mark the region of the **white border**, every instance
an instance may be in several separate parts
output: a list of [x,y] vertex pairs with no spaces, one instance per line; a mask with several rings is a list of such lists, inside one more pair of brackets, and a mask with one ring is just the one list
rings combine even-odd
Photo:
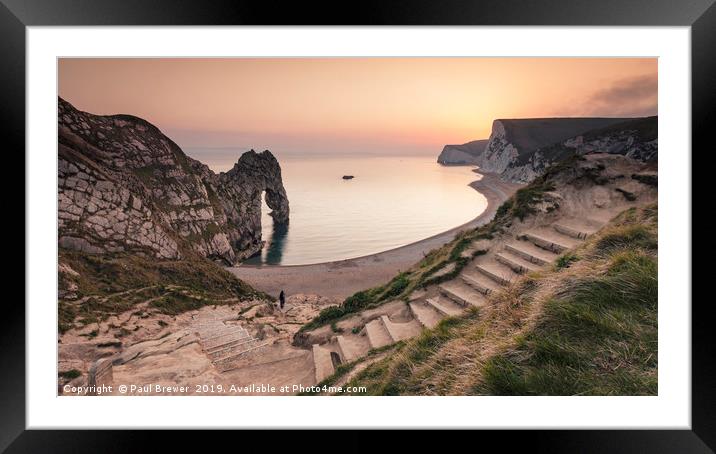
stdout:
[[[230,27],[192,28],[28,27],[27,34],[27,327],[27,428],[224,427],[412,427],[559,428],[596,427],[617,428],[690,428],[690,303],[690,29],[686,27],[615,28],[528,27],[308,28]],[[312,397],[56,397],[56,389],[56,159],[56,58],[60,56],[602,56],[659,56],[659,80],[660,209],[659,300],[659,395],[655,397],[362,397],[340,398]]]

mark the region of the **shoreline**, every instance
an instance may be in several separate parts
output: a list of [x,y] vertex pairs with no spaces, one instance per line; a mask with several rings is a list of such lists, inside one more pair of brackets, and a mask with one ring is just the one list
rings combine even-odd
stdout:
[[407,269],[420,260],[426,253],[451,241],[459,231],[484,225],[492,219],[498,207],[518,189],[524,185],[503,181],[498,175],[473,169],[481,178],[468,185],[486,197],[487,203],[485,210],[469,222],[432,236],[409,244],[374,254],[337,261],[299,265],[242,265],[225,268],[257,289],[276,296],[283,289],[287,295],[300,294],[315,294],[341,300],[354,293],[386,282],[401,271]]

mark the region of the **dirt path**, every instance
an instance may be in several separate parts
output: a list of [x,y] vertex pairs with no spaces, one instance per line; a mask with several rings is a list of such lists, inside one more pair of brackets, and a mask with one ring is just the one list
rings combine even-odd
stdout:
[[228,270],[256,288],[276,296],[282,289],[289,295],[300,293],[307,294],[317,294],[327,297],[342,299],[358,291],[384,283],[402,270],[407,269],[421,259],[425,253],[452,240],[458,231],[483,225],[492,219],[498,207],[523,185],[502,181],[497,175],[477,173],[482,177],[469,185],[486,197],[488,204],[484,212],[468,223],[421,241],[387,251],[358,258],[312,265],[278,266],[265,265],[261,266],[239,265]]

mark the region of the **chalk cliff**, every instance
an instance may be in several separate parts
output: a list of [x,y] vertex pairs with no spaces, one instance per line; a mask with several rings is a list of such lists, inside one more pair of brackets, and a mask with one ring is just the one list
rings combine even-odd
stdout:
[[244,153],[230,171],[217,174],[200,162],[187,156],[177,145],[156,127],[145,120],[129,115],[98,116],[78,110],[62,99],[58,101],[58,211],[59,247],[97,254],[117,252],[129,252],[162,259],[178,259],[193,253],[227,264],[232,264],[253,254],[261,248],[261,195],[264,191],[275,222],[286,223],[289,217],[289,204],[282,181],[280,164],[269,151],[257,153],[252,150]]
[[436,162],[446,165],[467,165],[476,164],[484,151],[489,140],[485,139],[483,140],[476,140],[460,145],[445,145]]
[[484,151],[476,161],[483,171],[499,173],[507,180],[519,182],[528,182],[538,176],[550,165],[574,154],[581,155],[598,152],[624,155],[643,161],[655,161],[657,157],[657,117],[635,118],[559,118],[504,120],[497,120],[493,122],[492,132]]

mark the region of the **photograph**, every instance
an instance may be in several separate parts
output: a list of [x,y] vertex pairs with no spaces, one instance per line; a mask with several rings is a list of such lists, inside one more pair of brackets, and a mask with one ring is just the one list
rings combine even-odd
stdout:
[[710,181],[696,158],[712,149],[716,75],[716,0],[620,0],[599,2],[496,0],[390,0],[337,9],[333,4],[178,1],[0,0],[1,99],[7,175],[24,174],[24,185],[12,183],[7,201],[24,201],[24,257],[8,252],[11,268],[24,272],[24,303],[9,295],[1,321],[0,453],[121,453],[153,450],[196,451],[218,443],[243,446],[256,442],[269,451],[338,449],[361,452],[384,448],[420,452],[427,441],[464,436],[530,453],[713,453],[716,446],[716,355],[711,304],[696,291],[706,268],[694,260],[703,247],[695,235],[694,215],[708,213],[696,184]]
[[309,57],[60,57],[56,58],[57,204],[57,397],[115,396],[659,396],[658,168],[660,67],[658,57],[381,56]]

